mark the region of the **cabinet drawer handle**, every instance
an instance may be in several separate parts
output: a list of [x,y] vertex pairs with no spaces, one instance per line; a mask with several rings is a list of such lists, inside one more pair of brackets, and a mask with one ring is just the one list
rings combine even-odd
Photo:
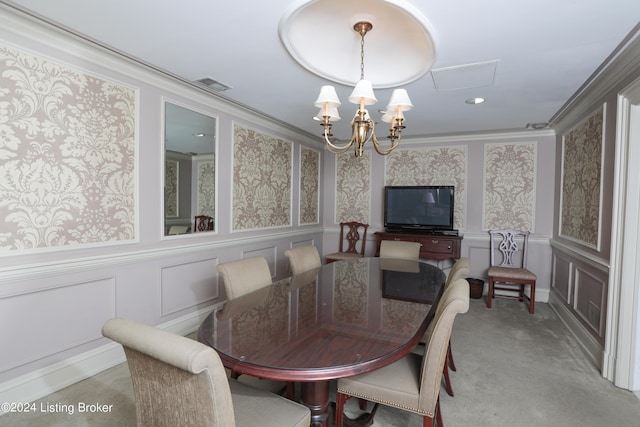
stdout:
[[437,240],[432,240],[432,244],[437,244],[440,242]]

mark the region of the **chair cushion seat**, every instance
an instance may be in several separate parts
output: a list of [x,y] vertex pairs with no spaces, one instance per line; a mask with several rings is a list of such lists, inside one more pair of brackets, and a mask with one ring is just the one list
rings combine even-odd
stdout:
[[230,379],[229,384],[232,396],[234,414],[236,423],[236,427],[253,427],[257,426],[274,427],[290,426],[295,427],[308,427],[311,421],[309,409],[302,405],[289,400],[281,396],[255,389],[236,380]]
[[358,253],[357,253],[335,252],[337,253],[333,253],[326,255],[326,258],[330,259],[341,260],[345,260],[352,259],[361,258],[364,256]]
[[518,268],[502,267],[497,266],[495,267],[490,267],[487,273],[489,277],[496,277],[504,279],[510,279],[523,280],[534,281],[538,278],[536,275],[527,269],[522,268]]
[[396,407],[424,415],[419,409],[420,389],[420,375],[422,355],[411,353],[390,365],[358,376],[342,378],[338,380],[337,390],[341,393],[390,406]]

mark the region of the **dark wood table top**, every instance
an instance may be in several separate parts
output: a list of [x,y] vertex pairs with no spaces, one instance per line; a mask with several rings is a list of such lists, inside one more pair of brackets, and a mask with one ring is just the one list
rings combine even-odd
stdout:
[[212,347],[218,352],[225,366],[237,373],[284,381],[320,381],[356,375],[390,364],[404,356],[419,342],[435,312],[435,303],[439,297],[445,281],[445,274],[435,266],[419,262],[374,258],[364,258],[355,260],[336,262],[322,266],[318,269],[282,280],[255,292],[227,302],[208,316],[199,328],[198,339]]

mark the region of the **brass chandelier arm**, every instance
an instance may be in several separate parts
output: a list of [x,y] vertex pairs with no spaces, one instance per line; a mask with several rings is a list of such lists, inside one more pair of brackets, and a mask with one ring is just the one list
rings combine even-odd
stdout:
[[378,154],[383,155],[387,155],[393,151],[399,144],[401,140],[401,136],[400,135],[396,138],[393,141],[391,146],[384,150],[378,142],[377,139],[374,134],[372,137],[373,144],[375,149]]
[[331,134],[330,133],[330,126],[325,125],[324,133],[324,137],[325,141],[327,150],[328,150],[334,154],[341,154],[347,151],[353,144],[353,138],[350,142],[343,146],[338,146],[332,143],[329,138]]
[[331,124],[326,116],[324,123],[321,124],[324,126],[324,137],[327,150],[335,154],[341,154],[345,152],[352,146],[354,146],[354,155],[359,158],[363,153],[364,146],[370,139],[373,143],[374,149],[381,155],[387,155],[395,149],[401,142],[402,122],[395,124],[390,130],[390,134],[388,138],[392,141],[391,146],[385,148],[379,143],[375,134],[375,123],[372,119],[361,120],[363,129],[359,126],[357,120],[352,127],[352,135],[350,141],[344,145],[340,146],[335,144],[330,141],[331,133]]

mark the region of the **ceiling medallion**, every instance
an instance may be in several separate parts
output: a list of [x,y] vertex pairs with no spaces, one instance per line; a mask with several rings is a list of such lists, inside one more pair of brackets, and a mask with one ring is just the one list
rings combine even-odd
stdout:
[[[376,151],[383,155],[390,153],[400,143],[402,131],[405,127],[403,113],[413,107],[405,89],[394,89],[389,103],[384,111],[382,120],[391,124],[388,137],[392,143],[389,148],[382,148],[375,135],[375,123],[364,106],[377,103],[373,90],[397,87],[415,81],[429,71],[435,60],[435,41],[429,22],[410,4],[402,0],[355,0],[347,2],[340,0],[297,1],[289,7],[280,21],[279,32],[281,40],[293,58],[309,71],[323,78],[341,84],[355,87],[349,97],[349,101],[359,105],[351,124],[352,138],[344,145],[334,144],[331,132],[332,123],[340,119],[337,108],[340,104],[335,88],[327,85],[323,86],[314,104],[320,111],[314,119],[319,120],[324,128],[324,137],[327,150],[337,154],[342,153],[354,145],[356,157],[362,156],[365,143],[371,140]],[[375,27],[367,39],[367,67],[368,79],[364,78],[364,37]]]
[[361,38],[352,29],[355,24],[362,21],[370,22],[376,30],[367,37],[367,55],[368,77],[375,89],[391,88],[405,85],[420,78],[430,70],[436,59],[435,36],[430,23],[414,6],[403,0],[311,0],[295,1],[284,13],[279,23],[279,37],[294,60],[311,72],[323,78],[343,85],[354,86],[359,79],[360,64],[357,55]]

